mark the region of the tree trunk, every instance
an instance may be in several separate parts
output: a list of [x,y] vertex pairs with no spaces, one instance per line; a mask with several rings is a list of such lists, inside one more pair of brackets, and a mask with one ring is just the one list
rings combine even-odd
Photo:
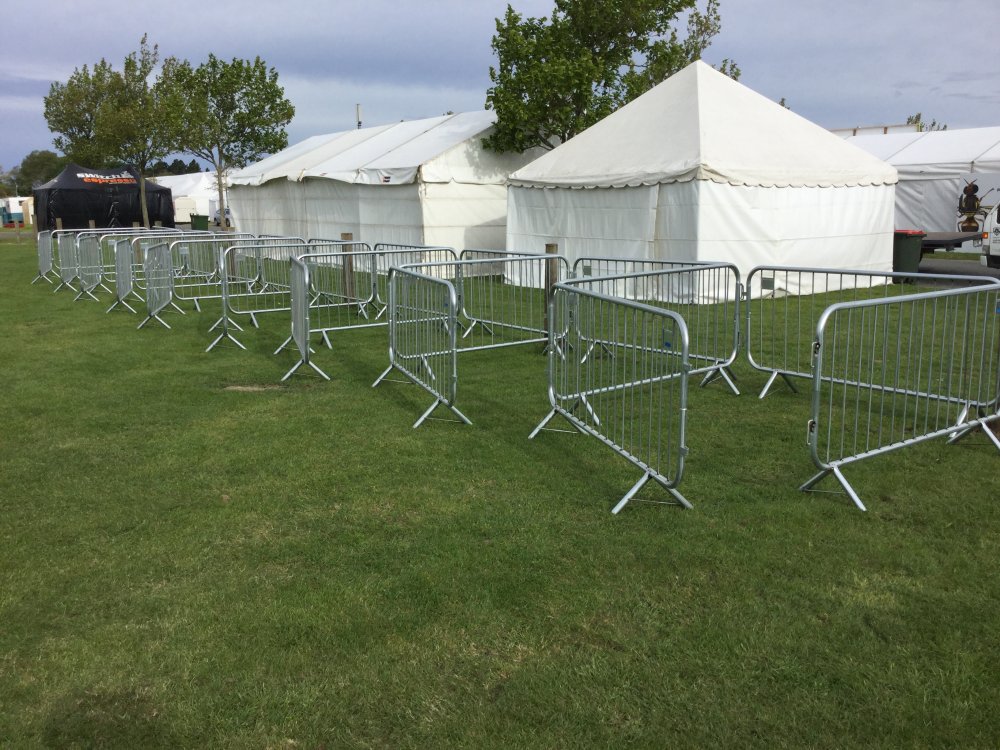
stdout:
[[139,189],[141,208],[142,223],[145,228],[149,229],[150,225],[146,195],[146,190],[145,179],[142,172],[137,170],[139,177]]
[[224,165],[221,153],[219,158],[215,165],[216,171],[217,186],[219,202],[219,220],[220,230],[226,227],[226,206],[224,190]]

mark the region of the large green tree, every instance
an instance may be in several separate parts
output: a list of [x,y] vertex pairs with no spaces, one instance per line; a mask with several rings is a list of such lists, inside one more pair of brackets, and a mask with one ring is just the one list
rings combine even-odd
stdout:
[[109,157],[98,137],[98,113],[109,94],[114,71],[110,63],[103,59],[90,68],[86,65],[75,70],[66,82],[52,82],[48,95],[44,99],[44,115],[49,128],[55,135],[53,144],[74,162],[96,168],[108,166]]
[[218,189],[220,218],[225,216],[225,171],[231,167],[239,168],[286,147],[288,142],[285,126],[291,121],[295,110],[278,81],[278,73],[257,56],[253,61],[234,58],[228,63],[210,54],[208,60],[196,68],[185,62],[177,67],[177,81],[187,94],[183,115],[184,129],[179,149],[214,165]]
[[[484,143],[495,151],[521,151],[534,147],[551,149],[590,126],[693,61],[699,59],[721,27],[718,0],[708,0],[704,12],[697,8],[694,0],[556,0],[551,17],[524,18],[508,5],[505,16],[497,22],[492,44],[498,64],[490,69],[491,84],[485,105],[498,113],[495,131]],[[723,60],[719,69],[737,79],[740,69],[731,60]],[[674,25],[687,13],[687,34],[682,38]]]
[[103,59],[90,70],[86,66],[76,70],[66,83],[53,83],[45,100],[45,116],[51,130],[57,134],[53,143],[75,161],[90,166],[132,165],[138,171],[143,224],[149,226],[145,176],[154,163],[175,152],[181,128],[182,91],[175,85],[175,72],[180,64],[176,58],[166,58],[160,66],[158,45],[150,47],[145,34],[140,41],[140,48],[126,57],[120,70],[116,70]]

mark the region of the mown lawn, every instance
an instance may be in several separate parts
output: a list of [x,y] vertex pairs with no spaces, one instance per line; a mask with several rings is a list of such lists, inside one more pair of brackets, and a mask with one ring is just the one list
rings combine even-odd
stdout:
[[[695,510],[635,502],[614,518],[610,509],[638,477],[636,470],[592,439],[554,431],[525,439],[547,409],[543,358],[534,347],[461,355],[458,405],[474,425],[435,420],[410,429],[431,399],[412,385],[371,383],[388,363],[384,328],[334,336],[335,351],[317,348],[316,361],[334,380],[301,374],[276,387],[296,356],[270,354],[287,335],[287,319],[272,318],[238,336],[250,351],[222,346],[206,354],[217,307],[136,330],[140,318],[59,292],[35,278],[34,245],[3,235],[0,251],[0,747],[762,747],[995,747],[1000,745],[1000,575],[1000,455],[982,436],[951,446],[935,441],[847,467],[845,472],[870,510],[859,513],[843,494],[802,494],[795,488],[814,472],[805,443],[808,396],[779,387],[762,402],[754,396],[766,378],[739,362],[740,398],[718,383],[691,393],[684,492]],[[648,485],[643,497],[662,500],[665,494]]]

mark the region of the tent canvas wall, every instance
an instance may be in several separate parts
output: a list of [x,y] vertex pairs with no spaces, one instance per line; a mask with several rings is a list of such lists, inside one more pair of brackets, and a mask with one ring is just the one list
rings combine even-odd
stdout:
[[896,191],[895,228],[910,229],[915,228],[933,232],[954,232],[958,230],[958,204],[966,183],[976,180],[984,204],[996,205],[1000,200],[1000,127],[915,132],[906,136],[870,134],[849,137],[847,141],[895,166],[900,176]]
[[540,252],[545,242],[556,242],[571,260],[584,255],[734,262],[744,275],[755,265],[770,264],[890,270],[892,263],[892,216],[895,169],[698,61],[585,131],[510,176],[507,249]]
[[168,175],[152,178],[157,184],[170,189],[173,197],[175,212],[175,221],[179,223],[189,223],[191,213],[212,217],[218,207],[218,192],[216,178],[214,172],[201,172],[179,175]]
[[230,175],[230,201],[244,231],[316,238],[337,238],[349,232],[359,241],[503,249],[507,214],[505,181],[510,172],[531,160],[536,154],[517,155],[492,153],[482,148],[481,139],[489,134],[495,115],[491,112],[471,112],[315,136]]
[[[87,228],[92,221],[97,228],[127,226],[142,222],[138,171],[131,167],[112,170],[96,170],[70,164],[56,177],[34,190],[33,194],[39,231],[56,228],[56,220],[60,218],[63,229]],[[170,190],[146,180],[146,201],[150,223],[170,227],[174,226],[173,206]]]

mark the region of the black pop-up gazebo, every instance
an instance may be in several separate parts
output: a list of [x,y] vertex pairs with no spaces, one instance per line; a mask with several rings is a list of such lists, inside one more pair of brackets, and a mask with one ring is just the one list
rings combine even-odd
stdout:
[[[70,164],[56,177],[33,191],[38,230],[56,229],[56,219],[61,219],[62,229],[87,228],[93,220],[95,228],[114,227],[129,227],[142,221],[138,172],[132,167],[109,170],[96,170]],[[146,180],[146,200],[151,226],[157,222],[166,227],[174,227],[174,215],[172,197],[170,189]]]

